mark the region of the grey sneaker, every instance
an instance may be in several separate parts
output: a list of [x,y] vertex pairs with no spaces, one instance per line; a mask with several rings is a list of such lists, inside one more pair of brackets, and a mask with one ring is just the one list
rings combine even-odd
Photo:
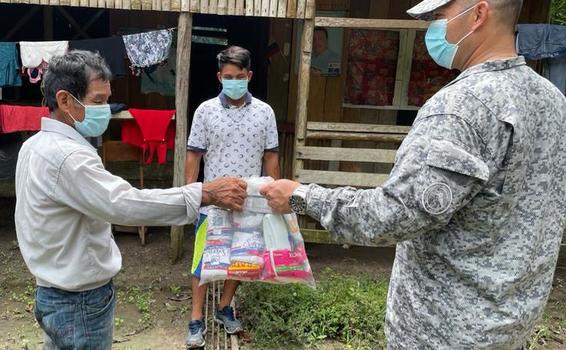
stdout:
[[232,335],[241,332],[243,329],[240,321],[235,318],[233,308],[229,306],[225,306],[222,310],[217,310],[215,313],[215,322],[216,322],[224,326],[226,333]]
[[188,334],[186,338],[186,345],[187,349],[191,349],[202,348],[205,346],[205,335],[207,330],[205,324],[200,320],[194,320],[189,322],[188,329]]

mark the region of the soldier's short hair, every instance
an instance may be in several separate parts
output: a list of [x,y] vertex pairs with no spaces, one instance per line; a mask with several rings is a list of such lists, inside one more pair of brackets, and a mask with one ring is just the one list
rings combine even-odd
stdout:
[[[483,0],[488,2],[491,8],[496,15],[498,21],[502,23],[506,24],[514,30],[517,23],[522,10],[523,0]],[[468,8],[478,3],[478,0],[460,0],[464,8]]]

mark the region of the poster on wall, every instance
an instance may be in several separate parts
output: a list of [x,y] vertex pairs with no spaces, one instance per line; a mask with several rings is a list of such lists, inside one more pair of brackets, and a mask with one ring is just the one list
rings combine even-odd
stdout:
[[393,104],[400,36],[398,31],[378,30],[350,30],[347,48],[347,70],[344,103],[356,105],[381,106],[389,106]]
[[[324,76],[341,76],[343,44],[343,28],[330,28],[316,27],[313,36],[313,43],[311,61],[311,70],[313,74]],[[316,11],[316,17],[345,17],[345,11]],[[300,60],[300,45],[298,43],[295,58],[295,71],[297,74]],[[304,30],[301,22],[297,27],[295,42],[300,43],[300,33]]]

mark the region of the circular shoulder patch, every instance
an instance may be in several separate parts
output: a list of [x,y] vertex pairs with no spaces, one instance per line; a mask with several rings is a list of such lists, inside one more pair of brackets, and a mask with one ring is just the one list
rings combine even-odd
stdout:
[[439,215],[445,213],[450,207],[452,203],[453,197],[451,188],[447,185],[443,183],[434,183],[426,188],[423,192],[421,199],[422,205],[424,210],[428,213],[434,215]]

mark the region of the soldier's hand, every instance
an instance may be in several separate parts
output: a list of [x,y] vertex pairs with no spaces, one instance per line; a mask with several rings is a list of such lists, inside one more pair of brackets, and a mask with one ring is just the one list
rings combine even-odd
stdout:
[[246,191],[247,186],[246,182],[239,178],[233,177],[222,177],[208,183],[203,183],[202,190],[202,199],[201,204],[202,206],[213,205],[223,208],[237,211],[241,211],[246,197],[247,196]]
[[265,196],[268,201],[269,205],[275,213],[288,213],[292,212],[289,206],[289,198],[295,190],[300,184],[300,183],[289,180],[279,180],[263,185],[260,189],[260,193]]

